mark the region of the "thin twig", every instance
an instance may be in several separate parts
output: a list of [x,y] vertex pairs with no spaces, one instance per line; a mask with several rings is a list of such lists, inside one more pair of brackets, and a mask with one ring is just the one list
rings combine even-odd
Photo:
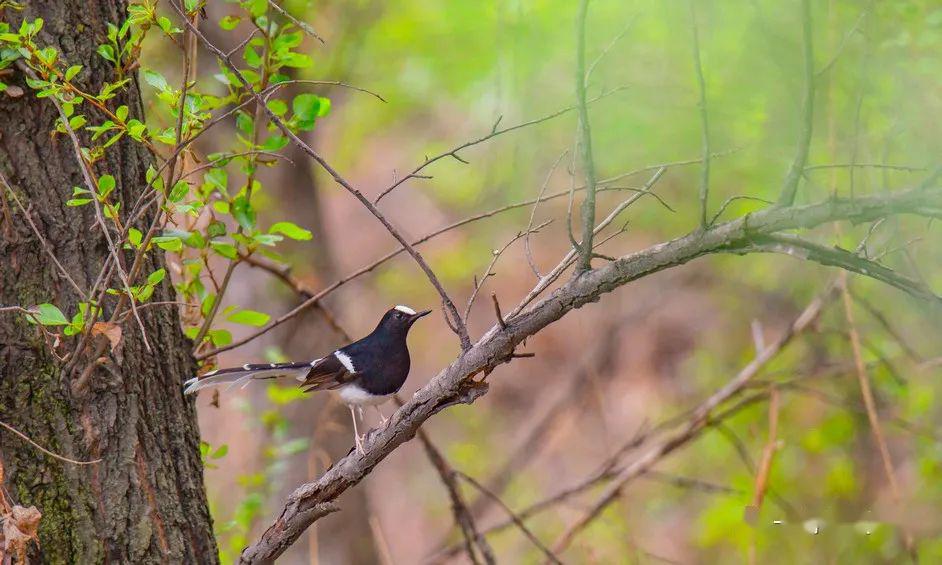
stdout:
[[532,227],[539,204],[541,202],[550,181],[557,167],[568,151],[564,151],[556,160],[551,167],[542,185],[535,203],[534,203],[527,226],[524,244],[526,258],[531,269],[538,279],[542,276],[539,271],[533,258],[530,246],[529,233]]
[[707,212],[709,188],[710,164],[710,156],[709,125],[705,81],[701,61],[699,39],[699,33],[694,0],[689,0],[689,6],[692,34],[694,64],[699,93],[699,100],[698,104],[701,121],[702,151],[701,177],[699,190],[700,210],[700,229],[707,229]]
[[[71,141],[78,165],[86,185],[92,196],[91,200],[94,207],[96,220],[106,240],[109,253],[115,263],[129,303],[142,335],[142,341],[147,351],[151,351],[145,328],[136,307],[136,302],[130,287],[131,283],[121,264],[116,247],[104,218],[98,196],[98,185],[93,179],[93,174],[83,156],[81,143],[70,124],[69,119],[56,96],[50,96],[49,99],[57,109],[64,128]],[[28,66],[18,61],[19,69],[36,81],[37,76]]]
[[579,121],[580,140],[578,145],[581,151],[583,173],[586,180],[586,193],[581,207],[582,239],[579,245],[579,257],[577,272],[584,272],[591,268],[596,209],[596,195],[597,183],[592,143],[591,129],[586,98],[586,83],[585,51],[586,23],[589,0],[581,0],[578,8],[576,28],[576,57],[575,82]]
[[567,528],[554,545],[554,550],[558,553],[567,547],[579,532],[589,525],[605,508],[619,497],[624,486],[635,477],[643,473],[659,461],[695,436],[707,423],[709,414],[722,403],[739,393],[760,371],[764,366],[778,355],[794,338],[812,326],[833,294],[835,285],[831,284],[822,294],[813,299],[810,303],[779,338],[759,354],[737,374],[734,378],[708,398],[694,411],[686,426],[680,431],[670,436],[652,448],[620,472],[589,510]]
[[[196,359],[201,360],[241,346],[261,336],[310,308],[316,306],[325,297],[347,283],[370,272],[406,251],[406,247],[399,247],[376,260],[335,281],[294,308],[246,337],[236,340],[229,344],[210,351],[197,354]],[[488,218],[507,211],[531,205],[537,202],[543,202],[566,196],[570,190],[565,189],[541,198],[531,199],[503,206],[454,222],[413,241],[412,246],[418,246],[443,234],[477,221]],[[620,174],[600,183],[614,182],[639,173],[676,166],[683,166],[698,163],[699,158],[647,166]],[[548,273],[542,280],[544,289],[558,278],[559,274]],[[651,194],[650,188],[637,191],[638,197]],[[598,191],[617,190],[600,187]],[[584,190],[584,187],[577,187],[576,190]],[[562,268],[568,267],[568,261]]]
[[[543,116],[516,124],[502,129],[498,129],[500,119],[496,122],[489,133],[461,144],[451,149],[431,157],[427,157],[423,163],[414,168],[412,172],[396,180],[389,186],[381,191],[374,201],[375,205],[399,186],[410,179],[421,178],[427,179],[431,177],[419,174],[430,165],[445,158],[450,157],[464,163],[468,163],[459,154],[462,150],[485,142],[493,138],[510,132],[546,122],[574,110],[577,106],[569,106]],[[620,87],[608,91],[588,101],[589,104],[596,102],[626,88]]]
[[528,227],[527,231],[518,232],[513,238],[500,248],[492,252],[492,259],[485,271],[480,278],[477,278],[465,309],[464,316],[465,321],[467,322],[472,307],[478,293],[481,288],[485,283],[487,279],[494,275],[493,269],[503,253],[516,241],[532,233],[537,233],[544,227],[545,227],[553,221],[548,220],[531,229]]
[[563,563],[554,555],[552,551],[548,548],[528,529],[524,523],[499,497],[473,478],[466,474],[456,470],[454,473],[473,486],[487,497],[494,501],[506,512],[513,522],[524,535],[529,540],[544,554],[549,562],[559,564]]
[[485,562],[489,565],[496,563],[492,550],[484,537],[477,528],[455,478],[457,474],[437,448],[431,441],[424,429],[419,429],[417,435],[422,444],[428,458],[437,472],[450,497],[454,517],[465,539],[465,545],[466,551],[472,563],[478,564],[477,552],[473,548],[477,547]]
[[463,350],[469,350],[471,343],[465,325],[452,300],[448,295],[438,278],[421,255],[374,205],[357,189],[352,185],[317,152],[301,139],[266,105],[259,94],[252,88],[239,69],[226,54],[213,44],[194,26],[186,18],[182,9],[174,3],[174,8],[184,18],[184,22],[199,39],[208,50],[221,59],[224,63],[247,88],[247,92],[257,101],[270,120],[297,146],[312,158],[340,185],[359,201],[411,255],[440,296],[447,312],[452,318]]
[[51,247],[37,227],[30,214],[20,201],[7,180],[4,175],[0,171],[0,180],[7,189],[1,192],[5,193],[8,191],[39,241],[42,247],[64,278],[68,281],[79,296],[87,298],[87,295],[75,281],[57,258]]
[[324,39],[308,24],[295,18],[286,10],[280,6],[273,0],[267,0],[269,6],[273,8],[282,15],[296,25],[305,32],[322,44],[326,43]]
[[756,524],[767,490],[773,460],[778,447],[778,441],[779,401],[780,395],[777,389],[773,386],[770,393],[770,399],[768,411],[769,426],[768,437],[762,455],[756,475],[752,502],[746,511],[746,521],[752,524]]
[[2,427],[28,443],[41,452],[55,459],[63,461],[72,464],[84,466],[96,464],[102,461],[101,458],[89,461],[79,461],[55,453],[43,447],[15,428],[0,420],[0,427]]
[[779,198],[778,205],[787,206],[793,205],[801,177],[808,157],[813,129],[815,82],[812,16],[811,11],[810,0],[802,0],[801,4],[804,64],[804,89],[802,103],[803,107],[798,140],[794,159],[784,181]]

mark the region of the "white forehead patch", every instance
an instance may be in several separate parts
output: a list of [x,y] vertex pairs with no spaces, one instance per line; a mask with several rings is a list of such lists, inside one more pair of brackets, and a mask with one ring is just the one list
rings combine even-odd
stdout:
[[416,314],[416,311],[406,306],[402,305],[397,305],[394,309],[404,313],[411,316]]

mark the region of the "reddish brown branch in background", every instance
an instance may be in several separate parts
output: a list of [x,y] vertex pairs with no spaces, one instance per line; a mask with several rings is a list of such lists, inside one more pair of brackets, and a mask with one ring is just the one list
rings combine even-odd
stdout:
[[769,425],[768,438],[762,454],[755,480],[754,492],[751,505],[746,510],[746,520],[755,526],[768,488],[768,483],[774,456],[778,448],[778,427],[780,394],[777,388],[773,385],[770,392],[769,413]]
[[655,464],[697,435],[707,425],[710,413],[721,404],[739,393],[760,371],[767,363],[773,359],[798,335],[811,327],[833,295],[834,285],[830,284],[827,290],[813,300],[794,321],[782,336],[760,353],[729,382],[704,401],[693,413],[685,427],[662,441],[620,472],[589,510],[567,528],[554,545],[554,550],[558,553],[564,550],[580,532],[584,530],[606,508],[620,496],[623,488],[629,481],[650,469]]

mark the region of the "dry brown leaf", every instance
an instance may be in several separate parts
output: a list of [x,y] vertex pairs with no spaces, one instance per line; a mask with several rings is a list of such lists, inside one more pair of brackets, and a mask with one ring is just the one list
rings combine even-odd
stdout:
[[3,532],[4,544],[3,549],[8,553],[16,555],[21,563],[26,563],[26,548],[30,541],[38,541],[37,533],[40,520],[42,515],[35,506],[25,507],[16,505],[12,508],[10,512],[3,517]]
[[121,342],[122,336],[122,330],[120,326],[116,324],[107,322],[96,322],[92,327],[92,333],[95,335],[104,335],[109,340],[112,351],[118,348]]

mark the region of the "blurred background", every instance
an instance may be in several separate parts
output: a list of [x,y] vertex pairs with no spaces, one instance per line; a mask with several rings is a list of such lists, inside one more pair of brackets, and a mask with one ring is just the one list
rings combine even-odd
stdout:
[[[898,562],[906,559],[908,535],[925,563],[942,562],[942,444],[939,437],[940,311],[877,282],[852,275],[853,313],[902,499],[894,498],[863,406],[845,312],[839,299],[757,377],[756,389],[778,382],[779,417],[766,501],[752,525],[745,518],[769,435],[769,405],[765,396],[718,422],[636,481],[561,556],[571,563]],[[471,406],[450,407],[423,427],[453,467],[492,489],[513,510],[520,511],[590,477],[626,442],[695,407],[747,365],[760,345],[772,343],[839,272],[783,255],[711,256],[633,283],[567,316],[525,343],[533,357],[501,366],[489,376],[490,392]],[[331,98],[331,111],[306,138],[369,198],[437,153],[505,127],[543,117],[574,105],[575,1],[286,0],[281,5],[324,37],[324,45],[306,36],[301,50],[315,61],[293,78],[341,81],[381,94],[385,101],[352,89],[304,85],[291,87]],[[898,190],[918,185],[937,164],[940,152],[942,8],[932,0],[866,2],[812,1],[817,91],[811,152],[798,202]],[[591,119],[598,176],[606,179],[653,165],[673,163],[655,188],[661,199],[641,198],[613,225],[628,227],[600,249],[616,257],[696,229],[702,136],[689,3],[592,1],[587,26],[588,83]],[[798,139],[803,83],[800,2],[767,0],[699,1],[694,2],[710,125],[712,216],[730,196],[775,200]],[[348,411],[328,396],[302,397],[288,385],[260,385],[198,397],[208,467],[206,479],[224,560],[230,561],[271,523],[294,486],[317,476],[352,446]],[[287,564],[468,562],[464,551],[442,551],[460,541],[447,491],[417,440],[396,450],[365,481],[339,499],[342,511],[321,520],[280,561]],[[500,136],[430,166],[431,179],[409,181],[381,201],[380,209],[409,237],[417,238],[458,220],[568,188],[577,115],[571,112]],[[454,359],[460,348],[441,315],[438,297],[409,256],[402,255],[343,286],[325,301],[335,324],[317,309],[219,358],[221,367],[268,360],[315,358],[371,331],[384,311],[395,303],[437,310],[412,330],[413,370],[401,394],[405,399]],[[260,172],[266,188],[255,200],[262,222],[288,219],[314,232],[314,238],[281,248],[295,278],[315,291],[395,250],[398,245],[358,203],[290,145],[282,152],[294,162]],[[498,251],[529,225],[554,220],[528,239],[534,266],[546,274],[569,249],[565,197],[501,212],[436,237],[420,248],[461,309]],[[890,219],[871,231],[868,250],[889,266],[942,290],[937,228],[922,219]],[[474,340],[495,323],[491,292],[508,311],[537,283],[521,238],[504,251],[471,310],[469,326]],[[271,273],[244,263],[236,269],[227,302],[278,316],[301,302],[298,294]],[[600,485],[535,514],[526,523],[546,545],[552,542],[598,496]],[[537,563],[543,555],[513,526],[487,535],[500,563]],[[210,2],[202,28],[216,44],[234,47],[249,30],[246,21],[229,32],[215,22],[240,10],[234,3]],[[506,522],[507,512],[464,482],[461,487],[481,531]],[[820,243],[854,249],[871,227],[844,225],[805,234]],[[170,77],[178,72],[173,46],[155,42],[146,57]],[[199,150],[207,154],[227,145],[235,127],[222,125],[200,140]],[[721,221],[767,206],[758,200],[736,199],[722,212]],[[625,191],[599,194],[600,218],[625,198]],[[641,188],[653,170],[625,176],[611,187]],[[198,78],[211,82],[217,63],[210,56],[199,61]],[[225,324],[237,340],[255,328]],[[618,460],[628,464],[644,447]]]

